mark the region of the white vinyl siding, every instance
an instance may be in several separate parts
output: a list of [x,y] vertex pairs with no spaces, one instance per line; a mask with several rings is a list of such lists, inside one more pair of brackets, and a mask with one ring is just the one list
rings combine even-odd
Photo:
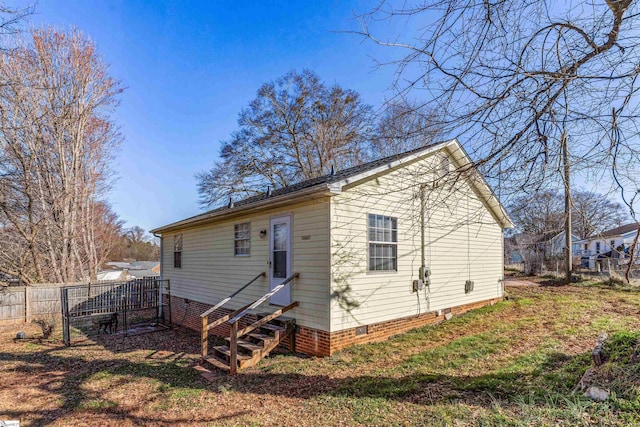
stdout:
[[[185,257],[181,269],[173,269],[172,250],[163,252],[163,277],[170,280],[172,295],[209,304],[215,304],[235,291],[261,272],[269,272],[268,253],[269,236],[260,237],[260,230],[268,230],[270,218],[285,215],[292,215],[292,270],[301,274],[300,278],[295,280],[292,287],[292,301],[300,301],[300,306],[289,313],[300,325],[328,331],[329,325],[329,205],[326,199],[293,205],[283,208],[270,210],[266,209],[257,214],[243,216],[229,220],[181,230],[177,233],[182,234]],[[235,257],[232,249],[235,239],[234,224],[251,221],[251,257]],[[249,303],[268,292],[269,282],[267,278],[261,278],[241,293],[225,307],[238,308]],[[165,233],[162,238],[172,242],[173,233]],[[267,303],[257,309],[271,310]]]
[[[365,183],[346,188],[331,199],[332,259],[332,282],[331,331],[335,331],[425,313],[502,296],[502,229],[469,184],[461,179],[456,185],[442,183],[435,188],[429,186],[425,194],[425,250],[426,264],[431,270],[431,284],[419,293],[412,292],[412,281],[417,278],[421,264],[420,203],[417,180],[441,172],[442,157],[433,156],[397,170],[374,177]],[[361,219],[370,213],[397,218],[398,224],[397,243],[397,271],[386,271],[369,274],[369,261],[366,248],[369,243],[368,222]],[[468,279],[474,281],[474,290],[465,294],[465,283]]]

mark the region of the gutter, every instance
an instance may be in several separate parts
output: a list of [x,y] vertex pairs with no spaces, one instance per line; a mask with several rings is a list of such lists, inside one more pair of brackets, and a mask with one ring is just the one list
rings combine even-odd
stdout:
[[323,183],[318,185],[290,193],[270,197],[248,204],[207,213],[187,219],[179,221],[151,230],[154,235],[170,231],[204,224],[221,219],[251,212],[257,209],[265,207],[275,207],[280,204],[287,204],[299,199],[305,200],[307,199],[312,200],[316,194],[329,196],[333,194],[339,194],[341,190],[334,185]]

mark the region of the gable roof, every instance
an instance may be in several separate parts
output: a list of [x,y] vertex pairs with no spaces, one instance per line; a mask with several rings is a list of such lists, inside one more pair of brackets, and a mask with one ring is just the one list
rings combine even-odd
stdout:
[[[450,154],[461,153],[467,164],[471,164],[469,157],[456,139],[430,144],[413,150],[379,159],[329,174],[307,180],[271,191],[270,193],[266,192],[234,202],[231,206],[223,206],[198,215],[151,230],[151,233],[161,233],[171,230],[199,224],[240,212],[267,205],[285,204],[300,200],[305,197],[313,198],[313,194],[329,195],[340,193],[344,185],[355,183],[368,177],[391,169],[426,155],[439,151],[448,146],[456,146],[456,150],[452,150]],[[490,210],[495,209],[500,210],[499,214],[492,213],[505,229],[514,226],[507,214],[482,176],[478,173],[482,183],[484,197],[492,200],[485,200]]]
[[598,234],[594,234],[593,236],[589,237],[589,239],[596,238],[603,238],[617,236],[626,234],[638,230],[638,224],[636,222],[628,224],[611,229],[610,229]]

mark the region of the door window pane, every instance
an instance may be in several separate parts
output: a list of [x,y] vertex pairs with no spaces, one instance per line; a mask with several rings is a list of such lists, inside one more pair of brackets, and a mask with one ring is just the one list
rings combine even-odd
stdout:
[[273,231],[273,250],[286,250],[287,240],[287,223],[281,223],[279,224],[274,224]]
[[287,251],[273,251],[273,278],[287,278],[287,264],[286,260],[287,256]]

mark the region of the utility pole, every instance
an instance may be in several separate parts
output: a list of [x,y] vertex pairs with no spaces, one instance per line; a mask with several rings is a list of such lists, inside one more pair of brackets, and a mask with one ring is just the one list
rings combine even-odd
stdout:
[[565,256],[565,280],[567,284],[571,283],[572,265],[572,217],[571,198],[570,175],[569,150],[566,130],[562,132],[561,140],[562,152],[563,170],[563,174],[565,202]]

